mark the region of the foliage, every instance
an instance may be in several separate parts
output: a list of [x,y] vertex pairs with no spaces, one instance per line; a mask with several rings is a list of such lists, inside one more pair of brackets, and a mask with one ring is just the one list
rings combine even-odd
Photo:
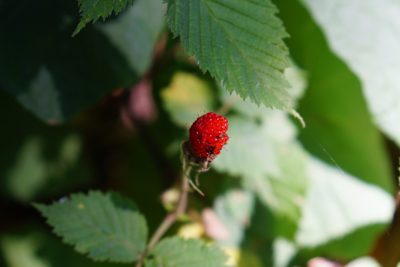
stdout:
[[178,237],[162,240],[151,252],[154,257],[146,262],[146,266],[151,267],[162,267],[167,266],[186,267],[209,266],[214,267],[223,266],[226,261],[226,257],[219,247],[209,246],[202,241],[193,239],[185,240]]
[[138,259],[140,254],[144,251],[147,237],[147,229],[145,219],[137,210],[136,205],[132,202],[122,198],[119,194],[109,193],[104,195],[99,192],[92,191],[86,196],[79,194],[72,194],[69,199],[60,201],[60,203],[54,203],[50,206],[39,204],[33,205],[48,219],[48,223],[54,227],[54,232],[58,235],[62,236],[65,242],[75,245],[77,251],[83,253],[89,253],[88,256],[95,260],[107,260],[115,262],[132,262]]
[[[396,190],[400,135],[398,130],[399,100],[397,33],[399,4],[392,1],[348,1],[220,0],[133,0],[25,1],[0,1],[0,114],[3,124],[0,159],[0,216],[0,266],[62,267],[66,266],[113,267],[128,263],[138,267],[265,266],[283,267],[333,263],[343,266],[396,266],[400,259],[393,243],[400,240],[393,194]],[[190,189],[180,160],[195,160],[186,154],[181,158],[181,142],[188,139],[188,129],[198,116],[211,111],[226,117],[229,123],[229,142],[210,165],[210,170],[199,175],[199,186],[205,197]],[[303,129],[292,115],[300,113],[306,124]]]
[[231,92],[236,91],[244,100],[248,97],[258,105],[263,104],[269,107],[275,107],[281,109],[287,108],[288,94],[285,89],[290,86],[283,76],[284,69],[289,66],[287,55],[287,48],[281,39],[288,36],[283,27],[281,21],[273,14],[278,11],[269,0],[257,1],[248,1],[245,5],[238,1],[208,1],[192,0],[188,1],[180,0],[176,1],[168,0],[168,10],[167,14],[168,22],[174,36],[180,36],[182,47],[189,56],[193,56],[197,59],[197,63],[203,71],[207,71]]
[[79,23],[73,34],[74,35],[80,32],[85,25],[91,21],[95,22],[97,20],[101,17],[104,19],[111,15],[113,11],[117,14],[117,13],[122,11],[126,7],[127,3],[133,4],[134,0],[79,0],[78,3],[80,7],[81,18]]

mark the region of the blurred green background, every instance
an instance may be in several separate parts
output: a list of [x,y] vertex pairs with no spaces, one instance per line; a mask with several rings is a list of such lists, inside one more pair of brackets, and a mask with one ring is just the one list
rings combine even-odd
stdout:
[[[169,197],[180,175],[179,146],[181,141],[188,139],[188,128],[198,115],[210,111],[219,112],[228,118],[230,139],[227,147],[212,165],[211,171],[201,175],[201,188],[206,197],[194,193],[190,195],[188,217],[169,230],[168,235],[180,234],[215,242],[227,250],[236,266],[302,266],[319,267],[312,258],[321,257],[343,266],[360,257],[371,256],[366,262],[394,267],[400,259],[400,251],[396,245],[400,239],[400,232],[394,219],[398,161],[400,154],[397,142],[376,123],[365,97],[364,85],[346,61],[333,50],[322,29],[312,17],[312,1],[275,0],[280,16],[290,37],[284,40],[289,47],[292,66],[285,73],[293,88],[289,90],[292,98],[291,104],[303,117],[307,127],[303,129],[297,119],[281,111],[258,107],[221,88],[208,73],[203,74],[193,58],[188,58],[180,48],[179,38],[172,39],[164,17],[166,6],[159,0],[139,0],[118,15],[88,26],[74,38],[70,37],[80,18],[76,1],[0,1],[0,115],[3,127],[0,136],[0,266],[18,267],[113,266],[118,264],[93,262],[84,255],[80,255],[54,235],[31,203],[49,203],[60,200],[75,192],[86,192],[90,189],[114,190],[133,199],[145,216],[152,234],[168,211]],[[230,237],[218,236],[225,231]]]

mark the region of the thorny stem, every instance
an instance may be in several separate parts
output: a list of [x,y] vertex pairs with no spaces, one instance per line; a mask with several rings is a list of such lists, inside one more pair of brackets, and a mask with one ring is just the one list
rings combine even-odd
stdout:
[[154,247],[179,216],[185,212],[187,205],[188,194],[189,186],[189,181],[184,175],[182,178],[182,186],[180,198],[177,207],[175,211],[168,214],[163,221],[159,226],[156,231],[153,235],[145,251],[141,254],[139,259],[135,267],[141,267],[146,257],[148,252]]

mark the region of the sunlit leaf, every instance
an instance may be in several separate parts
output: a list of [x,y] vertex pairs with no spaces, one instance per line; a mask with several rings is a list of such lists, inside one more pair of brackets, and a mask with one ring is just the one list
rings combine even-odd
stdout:
[[[307,127],[301,131],[299,138],[307,150],[332,165],[337,164],[346,171],[367,182],[377,184],[390,192],[394,192],[394,185],[391,170],[390,162],[382,136],[373,124],[364,99],[361,85],[357,78],[342,61],[333,54],[322,34],[303,6],[297,1],[283,1],[275,1],[280,10],[280,14],[291,36],[287,43],[292,52],[292,56],[296,64],[308,72],[308,87],[303,99],[299,101],[298,111],[306,121]],[[324,6],[328,3],[324,2],[317,5]],[[338,37],[336,41],[343,39]],[[382,94],[386,90],[381,89]],[[388,107],[386,102],[383,106]],[[348,29],[354,27],[349,25]],[[371,58],[369,54],[366,58]]]
[[[374,185],[368,184],[348,174],[337,168],[328,165],[314,158],[309,161],[308,174],[310,178],[310,186],[304,207],[302,219],[299,224],[299,230],[296,237],[297,243],[303,247],[314,247],[325,243],[330,240],[342,237],[364,226],[376,224],[387,224],[392,218],[394,210],[394,200],[392,196],[384,190]],[[367,240],[371,245],[372,240]],[[344,251],[349,249],[343,247]]]
[[219,267],[226,266],[227,257],[223,251],[217,246],[209,246],[201,240],[195,239],[191,239],[185,240],[179,237],[174,237],[172,238],[164,239],[159,243],[150,251],[151,259],[146,260],[146,267],[201,267],[205,266],[212,267]]
[[400,56],[398,47],[400,46],[400,38],[397,30],[400,24],[400,2],[387,0],[375,1],[339,0],[333,4],[329,1],[307,0],[302,0],[324,32],[333,51],[345,61],[361,81],[363,90],[369,109],[373,116],[374,122],[383,132],[400,145],[400,97]]
[[168,87],[164,88],[161,92],[161,96],[163,100],[165,108],[169,113],[175,123],[182,126],[189,127],[194,122],[198,115],[202,114],[206,111],[207,112],[212,108],[212,96],[209,84],[192,74],[181,72],[174,73],[174,75]]
[[226,147],[228,151],[223,151],[215,160],[212,165],[216,170],[234,175],[241,176],[244,184],[247,189],[255,192],[262,202],[270,208],[278,217],[282,216],[287,218],[295,224],[300,217],[300,212],[305,193],[308,185],[306,172],[305,168],[308,155],[295,139],[296,130],[287,117],[283,112],[270,110],[268,115],[264,115],[260,124],[254,121],[228,117],[229,123],[229,131],[230,139]]
[[291,87],[283,75],[284,69],[290,65],[287,58],[288,50],[281,38],[288,37],[281,22],[274,14],[279,10],[268,0],[246,1],[210,0],[203,1],[199,0],[168,0],[168,22],[174,36],[180,36],[182,46],[187,54],[196,58],[198,64],[203,71],[208,71],[230,92],[236,91],[244,100],[248,97],[258,105],[263,104],[268,107],[273,107],[281,109],[288,109],[289,95],[286,89]]
[[381,267],[381,266],[374,258],[366,256],[352,261],[345,265],[345,267]]
[[57,197],[79,187],[88,186],[93,179],[91,169],[87,159],[84,155],[82,147],[82,138],[70,125],[52,126],[47,125],[38,120],[29,112],[19,105],[15,99],[4,91],[0,91],[0,121],[7,122],[7,130],[2,132],[2,138],[0,138],[0,145],[3,149],[0,153],[0,193],[4,198],[17,200],[19,202],[28,203],[37,199],[52,198]]

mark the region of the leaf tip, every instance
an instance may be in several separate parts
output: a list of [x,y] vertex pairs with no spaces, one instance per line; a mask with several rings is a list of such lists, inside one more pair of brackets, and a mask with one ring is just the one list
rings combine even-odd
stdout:
[[292,109],[288,111],[289,113],[297,119],[298,119],[302,126],[302,128],[305,128],[306,126],[305,122],[301,115],[296,111],[293,109]]

